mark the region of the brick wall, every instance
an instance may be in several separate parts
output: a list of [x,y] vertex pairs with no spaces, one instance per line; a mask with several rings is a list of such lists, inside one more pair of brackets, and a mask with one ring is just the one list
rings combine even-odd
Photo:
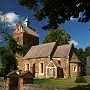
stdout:
[[64,58],[52,58],[56,61],[57,61],[58,64],[58,59],[61,63],[62,73],[62,76],[63,74],[65,78],[68,77],[69,77],[69,69],[68,71],[69,67],[68,57]]
[[[19,69],[20,70],[24,71],[25,69],[25,65],[26,63],[30,63],[30,71],[33,73],[32,69],[33,71],[32,67],[33,69],[33,64],[35,64],[35,73],[36,73],[38,78],[45,78],[46,76],[46,67],[48,64],[50,60],[50,58],[40,58],[36,59],[32,59],[24,60],[20,60],[18,61]],[[44,74],[39,74],[39,63],[44,63]]]
[[29,34],[23,30],[23,27],[22,30],[19,28],[17,32],[17,29],[18,27],[22,27],[19,22],[16,28],[13,32],[13,37],[17,42],[18,44],[24,46],[24,50],[23,57],[31,47],[32,46],[38,45],[39,43],[39,37],[37,37],[33,35]]
[[[76,77],[80,76],[80,72],[81,74],[80,69],[80,65],[77,63],[70,63],[70,76],[72,77]],[[76,71],[74,71],[74,67],[76,67]]]

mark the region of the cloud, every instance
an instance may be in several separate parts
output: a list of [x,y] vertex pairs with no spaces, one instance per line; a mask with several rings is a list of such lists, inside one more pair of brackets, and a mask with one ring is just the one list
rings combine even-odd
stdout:
[[7,22],[9,26],[14,27],[15,27],[16,23],[20,20],[20,16],[16,14],[13,12],[7,12],[9,13],[2,14],[1,17],[1,21],[3,22]]
[[78,20],[75,18],[74,19],[72,15],[70,18],[71,22],[72,21]]
[[[71,16],[70,19],[71,21],[75,21],[79,19],[78,18],[73,18],[73,16]],[[81,17],[81,13],[79,13],[79,18]]]
[[78,45],[78,42],[74,40],[69,41],[70,45],[71,44],[73,43],[75,47],[76,46]]

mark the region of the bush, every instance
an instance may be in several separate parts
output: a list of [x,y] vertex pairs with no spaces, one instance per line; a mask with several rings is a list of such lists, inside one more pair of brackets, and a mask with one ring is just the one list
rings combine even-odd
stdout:
[[75,82],[78,83],[86,83],[86,79],[83,77],[79,77],[77,78],[76,78]]

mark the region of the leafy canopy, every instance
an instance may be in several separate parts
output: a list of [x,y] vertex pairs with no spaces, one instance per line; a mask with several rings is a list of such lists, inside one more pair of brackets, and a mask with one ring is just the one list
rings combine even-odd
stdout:
[[43,41],[43,43],[48,43],[57,41],[59,44],[59,45],[68,44],[69,42],[67,41],[70,41],[70,37],[71,38],[69,34],[64,31],[64,29],[60,28],[56,28],[58,29],[50,29],[48,35],[46,35]]
[[0,62],[2,66],[2,72],[0,72],[1,73],[2,73],[5,78],[7,73],[8,74],[10,71],[14,70],[17,70],[18,69],[17,66],[18,66],[16,56],[15,57],[16,53],[22,54],[23,50],[23,47],[17,44],[17,43],[11,36],[7,35],[6,34],[4,39],[7,44],[3,46],[0,44]]
[[[5,78],[6,74],[13,70],[17,70],[17,62],[15,54],[16,56],[16,53],[22,54],[23,50],[23,47],[17,44],[17,43],[12,37],[9,32],[10,30],[10,29],[7,24],[7,23],[3,21],[4,22],[0,21],[0,64],[2,67],[0,69],[1,69],[0,72],[1,75],[2,73]],[[0,15],[2,18],[3,13],[0,13]],[[1,21],[1,18],[0,19]]]
[[44,26],[43,29],[49,29],[54,28],[54,29],[58,27],[58,24],[65,23],[65,21],[69,21],[71,17],[76,18],[77,18],[79,22],[88,22],[90,19],[90,12],[89,14],[90,10],[90,0],[18,0],[18,3],[23,6],[25,6],[29,9],[34,9],[32,10],[36,13],[35,14],[34,16],[36,20],[40,21],[46,18],[47,16],[49,20],[48,23],[48,25]]
[[74,49],[76,54],[77,54],[78,57],[81,61],[83,65],[82,66],[82,70],[81,68],[82,72],[82,75],[86,75],[86,61],[88,56],[90,56],[90,46],[87,46],[84,51],[82,48],[77,48],[79,49],[76,48]]

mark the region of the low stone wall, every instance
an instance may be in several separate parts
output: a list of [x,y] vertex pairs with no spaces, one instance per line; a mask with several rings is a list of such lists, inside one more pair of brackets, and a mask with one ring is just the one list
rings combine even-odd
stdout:
[[0,90],[6,90],[6,84],[4,83],[0,83]]
[[46,88],[37,86],[35,85],[31,85],[27,84],[25,85],[24,86],[24,90],[56,90],[54,89]]
[[62,89],[64,88],[60,89],[56,88],[53,88],[49,87],[51,88],[47,87],[49,88],[45,87],[39,86],[31,84],[32,85],[28,84],[25,84],[24,86],[24,90],[70,90],[68,89]]
[[[45,87],[39,86],[32,84],[24,84],[24,90],[70,90],[68,89],[60,88],[62,89],[58,88],[54,88],[48,87],[49,88]],[[6,84],[4,83],[0,83],[0,90],[6,90]]]

